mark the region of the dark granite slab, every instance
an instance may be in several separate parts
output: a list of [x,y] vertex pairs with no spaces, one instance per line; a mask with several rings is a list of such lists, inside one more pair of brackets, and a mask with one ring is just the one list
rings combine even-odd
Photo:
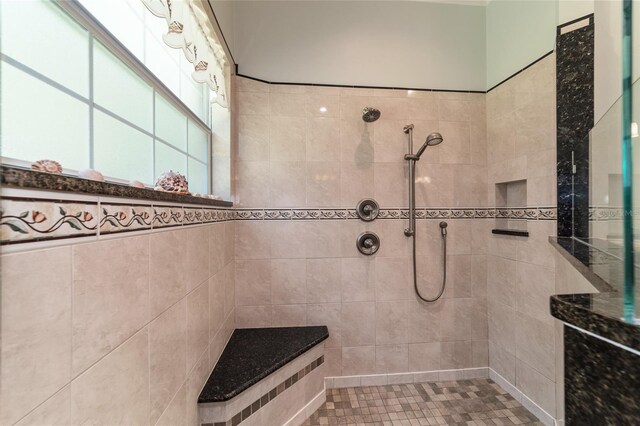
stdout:
[[233,202],[210,199],[188,195],[182,195],[158,191],[151,189],[133,187],[123,184],[95,181],[68,175],[58,175],[34,171],[26,168],[3,165],[0,168],[0,185],[8,187],[54,191],[59,191],[102,196],[106,196],[150,200],[170,203],[191,204],[220,207],[233,207]]
[[638,425],[640,417],[640,399],[637,395],[640,384],[640,357],[633,353],[566,326],[564,330],[565,354],[565,424],[570,425]]
[[300,327],[236,329],[226,346],[219,360],[204,387],[198,399],[198,403],[206,403],[228,401],[297,357],[301,355],[329,337],[327,326],[309,326]]
[[564,33],[558,28],[556,40],[556,97],[557,139],[557,234],[562,237],[575,235],[584,238],[588,238],[589,186],[589,133],[594,125],[594,33],[595,29],[593,14],[577,20],[588,19],[589,23],[584,27]]
[[601,293],[555,295],[551,297],[550,304],[551,314],[557,319],[626,346],[640,350],[640,325],[623,321],[622,262],[617,256],[603,251],[607,242],[590,240],[588,244],[572,238],[556,238],[550,237],[550,241],[559,252]]

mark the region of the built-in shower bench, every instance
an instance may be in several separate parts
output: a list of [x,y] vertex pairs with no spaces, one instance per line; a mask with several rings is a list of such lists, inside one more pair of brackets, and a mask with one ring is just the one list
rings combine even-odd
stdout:
[[329,336],[327,326],[235,329],[198,399],[200,425],[254,425],[283,424],[297,425],[303,421],[324,402],[324,342]]

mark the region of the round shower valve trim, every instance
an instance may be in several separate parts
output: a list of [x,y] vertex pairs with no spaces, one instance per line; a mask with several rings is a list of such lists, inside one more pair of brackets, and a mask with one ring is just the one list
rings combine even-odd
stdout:
[[360,219],[367,222],[372,221],[378,217],[379,213],[379,206],[377,202],[373,199],[364,199],[357,203],[356,210],[357,215]]
[[365,255],[371,255],[375,254],[378,250],[380,246],[380,239],[375,233],[371,232],[364,232],[357,237],[356,244],[357,247],[360,252]]

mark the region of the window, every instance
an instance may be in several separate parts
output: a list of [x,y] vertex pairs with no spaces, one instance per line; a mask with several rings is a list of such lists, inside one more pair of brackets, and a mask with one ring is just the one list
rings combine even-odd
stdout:
[[[211,135],[207,86],[189,80],[177,61],[177,96],[173,96],[163,78],[155,79],[130,64],[140,64],[136,59],[123,57],[120,50],[117,56],[110,47],[117,43],[90,25],[82,25],[54,2],[45,0],[31,1],[4,1],[0,2],[1,74],[0,98],[1,112],[0,147],[3,160],[10,163],[14,160],[30,162],[45,158],[59,161],[68,170],[94,168],[114,180],[138,180],[150,186],[163,171],[173,170],[186,175],[192,192],[209,193],[210,187]],[[164,70],[173,68],[170,62],[165,62]],[[156,61],[167,61],[158,52]],[[143,26],[139,31],[148,32]]]

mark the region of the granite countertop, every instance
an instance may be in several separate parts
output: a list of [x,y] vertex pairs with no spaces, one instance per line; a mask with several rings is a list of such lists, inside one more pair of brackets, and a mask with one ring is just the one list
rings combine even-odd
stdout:
[[202,403],[220,402],[230,400],[278,369],[315,346],[329,337],[327,326],[308,326],[306,327],[291,327],[236,329],[231,337],[203,389],[197,402]]
[[[585,294],[573,294],[555,295],[551,297],[550,304],[551,314],[557,319],[636,350],[640,350],[640,326],[623,321],[623,296],[621,290],[623,286],[623,263],[618,255],[620,247],[601,240],[591,240],[586,244],[575,239],[567,237],[550,237],[550,243],[601,293]],[[640,283],[636,283],[637,290]],[[640,278],[640,273],[635,275]]]
[[124,184],[84,179],[69,175],[59,175],[35,171],[30,169],[5,165],[0,165],[0,185],[7,187],[78,193],[90,195],[107,196],[149,200],[172,203],[191,204],[219,207],[233,207],[232,202],[157,191],[147,188],[137,188]]

